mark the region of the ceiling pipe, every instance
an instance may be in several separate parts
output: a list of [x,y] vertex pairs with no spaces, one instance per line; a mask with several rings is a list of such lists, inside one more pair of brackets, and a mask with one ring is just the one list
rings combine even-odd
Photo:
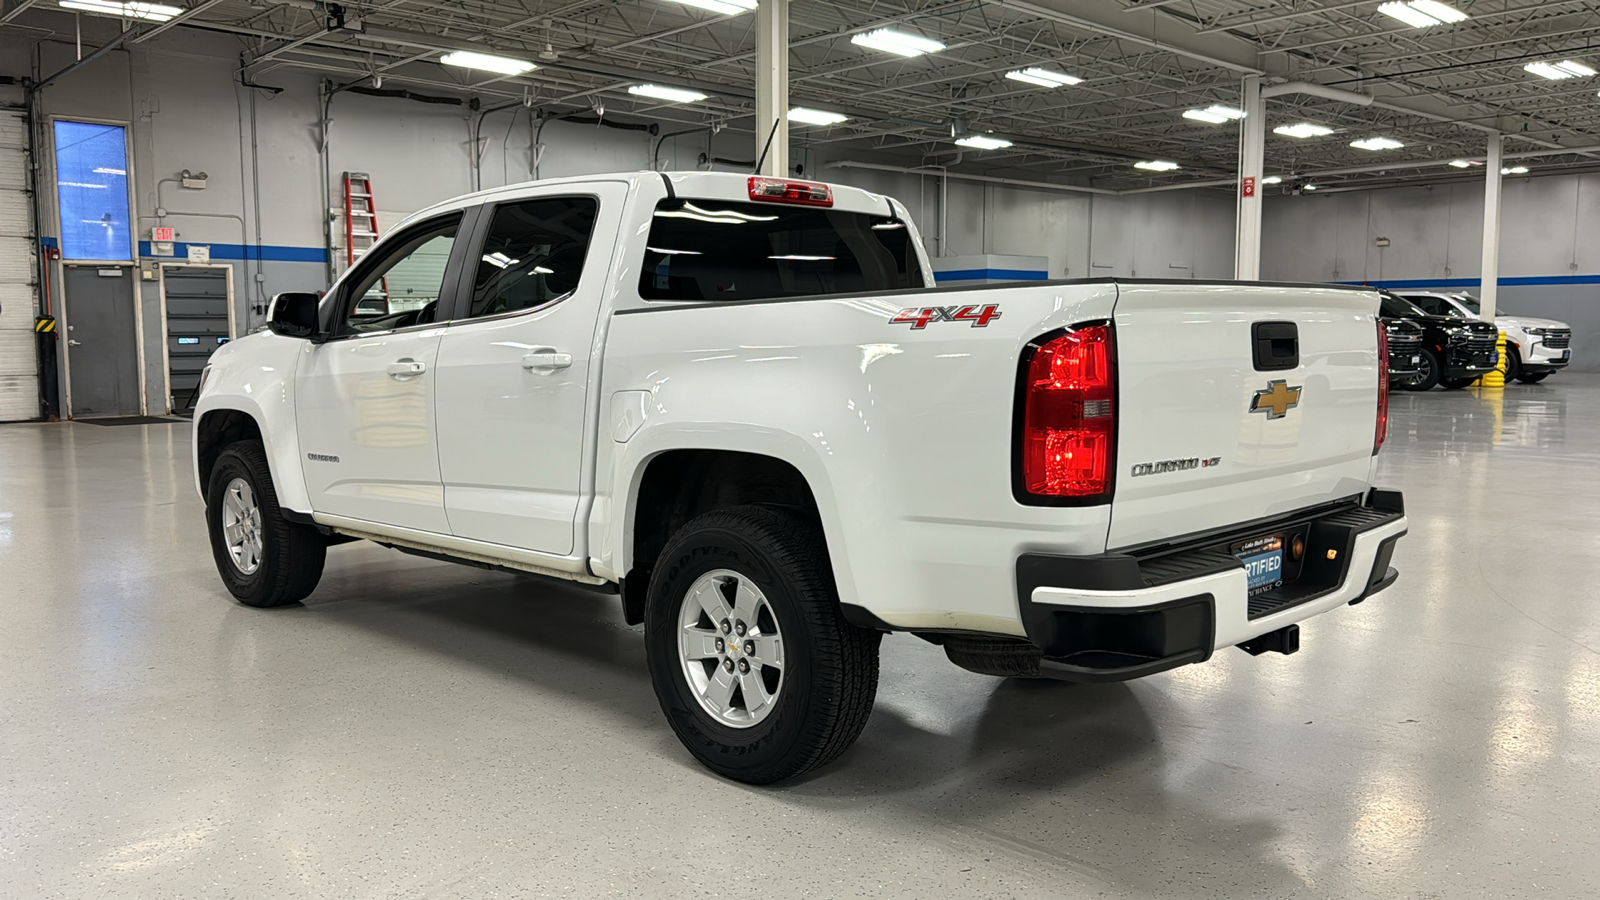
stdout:
[[930,175],[959,180],[1065,192],[1117,196],[1202,188],[1231,187],[1238,182],[1233,179],[1200,181],[1121,190],[1047,182],[950,172],[941,167],[933,166],[911,167],[873,163],[851,160],[836,160],[828,163],[825,168],[857,168],[917,175]]
[[1289,82],[1265,86],[1261,90],[1261,97],[1268,98],[1296,94],[1301,94],[1365,107],[1374,105],[1376,99],[1370,95],[1349,91],[1309,82]]

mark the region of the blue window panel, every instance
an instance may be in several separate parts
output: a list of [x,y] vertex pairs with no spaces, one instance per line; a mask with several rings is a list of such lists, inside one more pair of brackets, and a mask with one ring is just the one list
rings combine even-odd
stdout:
[[72,260],[128,260],[132,253],[127,174],[126,132],[123,126],[64,121],[56,121],[54,125],[55,159],[63,257]]

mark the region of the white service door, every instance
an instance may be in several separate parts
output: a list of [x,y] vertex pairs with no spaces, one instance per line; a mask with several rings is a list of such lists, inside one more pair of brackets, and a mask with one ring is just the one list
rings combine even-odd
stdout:
[[591,351],[626,192],[625,184],[589,186],[581,196],[552,189],[548,195],[506,203],[485,211],[488,223],[483,244],[469,256],[464,284],[472,302],[445,333],[439,353],[438,404],[440,460],[448,519],[456,536],[559,555],[570,555],[575,548],[575,520],[582,492],[581,474],[590,401]]
[[448,535],[440,477],[435,414],[437,363],[444,324],[430,325],[438,307],[450,308],[450,260],[459,215],[449,220],[423,223],[390,237],[371,251],[334,293],[333,336],[325,343],[308,345],[296,375],[296,422],[306,482],[314,512]]

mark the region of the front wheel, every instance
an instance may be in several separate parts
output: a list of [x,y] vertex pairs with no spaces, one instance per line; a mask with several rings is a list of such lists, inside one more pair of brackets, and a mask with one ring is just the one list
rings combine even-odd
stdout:
[[208,529],[215,562],[224,584],[238,601],[252,607],[273,607],[295,602],[309,595],[319,582],[325,561],[326,541],[314,527],[287,521],[279,507],[263,445],[255,440],[232,444],[219,456],[211,474],[207,494]]
[[727,777],[752,784],[771,784],[826,764],[844,752],[860,734],[871,712],[877,687],[879,633],[851,625],[843,619],[822,534],[814,521],[765,507],[743,506],[703,514],[679,529],[662,552],[651,579],[645,618],[648,663],[657,697],[671,727],[688,750],[707,767]]
[[1519,351],[1513,346],[1508,344],[1505,353],[1505,361],[1504,382],[1508,384],[1517,379],[1521,373],[1522,368]]
[[1409,377],[1403,384],[1404,389],[1412,391],[1426,391],[1431,389],[1439,383],[1442,370],[1441,361],[1435,352],[1424,347],[1420,353],[1419,367],[1417,373]]
[[1521,383],[1528,384],[1536,384],[1544,380],[1552,373],[1548,372],[1542,372],[1538,373],[1526,373],[1518,375],[1518,379]]
[[1453,390],[1457,390],[1462,389],[1472,384],[1478,380],[1477,376],[1467,377],[1449,378],[1441,379],[1440,382],[1446,389]]

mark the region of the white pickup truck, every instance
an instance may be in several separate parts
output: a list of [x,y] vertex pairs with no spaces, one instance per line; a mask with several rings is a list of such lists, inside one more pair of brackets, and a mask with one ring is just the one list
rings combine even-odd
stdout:
[[952,662],[981,673],[1088,681],[1125,680],[1207,660],[1218,649],[1294,652],[1301,620],[1368,597],[1393,583],[1392,548],[1407,526],[1400,494],[1371,486],[1387,418],[1387,381],[1377,293],[1326,286],[1104,279],[936,289],[913,225],[895,200],[850,187],[728,174],[646,172],[528,183],[474,194],[422,211],[388,233],[325,294],[278,294],[265,331],[221,347],[205,372],[195,420],[194,463],[219,574],[235,598],[254,607],[298,602],[317,586],[328,545],[357,538],[425,556],[558,579],[619,593],[626,621],[643,624],[651,676],[665,716],[691,753],[716,772],[750,783],[772,783],[829,762],[857,738],[874,704],[881,634],[906,631],[943,646]]

